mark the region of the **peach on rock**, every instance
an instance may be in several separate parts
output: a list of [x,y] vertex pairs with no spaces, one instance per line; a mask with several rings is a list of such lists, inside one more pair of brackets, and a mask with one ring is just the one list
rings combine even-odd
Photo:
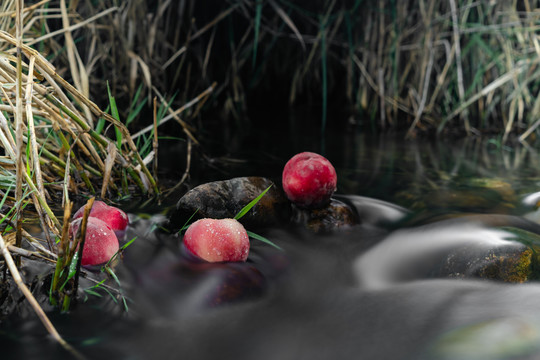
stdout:
[[333,193],[335,192],[337,183],[337,175],[335,170],[329,160],[318,154],[310,152],[302,152],[292,157],[285,165],[282,175],[282,185],[285,193],[290,201],[301,207],[308,208],[315,208],[322,207],[328,204]]
[[208,262],[235,262],[246,261],[249,253],[250,244],[248,235],[245,229],[241,223],[234,219],[214,219],[207,218],[198,220],[188,227],[183,238],[184,245],[187,250],[196,256]]
[[[83,248],[81,263],[82,266],[93,266],[103,264],[109,261],[119,249],[119,243],[117,237],[111,228],[104,222],[97,218],[92,217],[88,217],[84,247]],[[77,219],[72,221],[70,225],[70,236],[73,240],[81,224],[82,218]]]
[[[97,200],[93,204],[92,208],[90,212],[89,217],[97,218],[101,220],[107,224],[115,233],[120,239],[125,233],[125,231],[129,222],[129,219],[126,213],[120,209],[108,205],[102,201]],[[73,215],[73,220],[83,217],[84,211],[85,206],[83,206]]]

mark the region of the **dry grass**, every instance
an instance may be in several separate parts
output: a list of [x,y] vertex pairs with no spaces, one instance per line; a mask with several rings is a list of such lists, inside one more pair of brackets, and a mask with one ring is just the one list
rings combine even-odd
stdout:
[[[408,136],[427,131],[467,134],[497,133],[504,143],[512,133],[523,139],[531,135],[539,124],[540,112],[538,69],[540,49],[536,35],[538,16],[534,2],[409,1],[355,0],[341,2],[328,0],[304,1],[271,0],[264,2],[248,0],[213,1],[169,0],[124,2],[118,7],[114,1],[72,1],[64,5],[64,1],[56,0],[36,6],[26,19],[25,43],[43,52],[56,67],[57,72],[83,96],[92,99],[103,108],[108,106],[106,84],[107,80],[119,105],[120,119],[127,119],[134,96],[141,85],[147,109],[134,123],[136,131],[153,126],[152,111],[153,98],[168,106],[167,111],[179,124],[177,136],[196,140],[195,131],[202,125],[197,119],[205,105],[207,112],[222,118],[233,117],[242,125],[254,93],[276,108],[306,103],[320,103],[322,131],[326,125],[327,114],[333,102],[370,128],[405,130]],[[92,107],[78,101],[78,111],[92,127],[98,116]],[[202,95],[202,100],[191,108],[183,106]]]
[[[72,194],[86,193],[91,194],[101,189],[101,194],[113,197],[126,195],[136,187],[143,193],[158,193],[158,187],[134,143],[129,131],[123,123],[101,109],[88,98],[89,73],[80,61],[80,57],[71,37],[69,17],[64,1],[60,1],[60,8],[43,8],[48,2],[38,6],[25,9],[20,34],[13,34],[14,2],[3,2],[2,17],[4,28],[0,29],[0,82],[2,94],[2,105],[0,142],[5,151],[2,162],[6,164],[18,164],[25,188],[39,212],[41,207],[47,215],[50,230],[58,234],[59,223],[46,203],[60,194],[65,201]],[[65,52],[69,59],[70,78],[74,85],[62,77],[59,70],[40,52],[27,44],[45,44],[47,49],[54,49],[58,42],[37,32],[40,27],[39,19],[44,19],[55,14],[61,17],[64,31],[61,36],[65,37]],[[98,119],[103,119],[116,129],[116,138],[110,138],[96,130],[95,125]],[[4,166],[1,170],[7,179],[15,179],[12,167]],[[121,183],[128,185],[124,188],[119,187]]]
[[[125,94],[127,103],[140,83],[145,83],[148,95],[178,93],[173,106],[177,108],[217,81],[211,108],[224,117],[243,118],[249,105],[249,92],[259,92],[271,104],[284,89],[287,93],[288,103],[279,102],[276,106],[293,106],[302,102],[321,103],[321,125],[324,129],[329,104],[336,100],[365,125],[381,129],[403,129],[409,136],[432,130],[469,134],[498,133],[504,143],[512,133],[525,138],[538,126],[540,103],[537,98],[540,48],[536,34],[538,15],[533,2],[409,1],[366,0],[341,2],[326,0],[312,2],[277,0],[262,2],[243,0],[213,3],[183,0],[178,2],[159,1],[153,6],[147,2],[134,2],[106,15],[106,24],[90,23],[92,35],[107,41],[85,40],[85,54],[94,54],[86,61],[114,84],[117,91]],[[84,18],[107,11],[112,4],[105,1],[95,8],[87,4],[79,9]],[[185,114],[183,125],[189,124],[198,110]],[[276,89],[276,78],[282,81]]]

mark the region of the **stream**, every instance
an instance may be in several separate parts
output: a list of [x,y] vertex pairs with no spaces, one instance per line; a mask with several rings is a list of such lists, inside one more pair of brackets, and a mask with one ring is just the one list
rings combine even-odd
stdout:
[[[121,284],[120,292],[82,292],[78,305],[67,315],[48,308],[48,314],[62,336],[88,359],[292,359],[537,359],[540,355],[540,296],[539,269],[540,229],[537,203],[540,198],[540,163],[536,149],[523,143],[508,148],[490,140],[468,139],[449,142],[406,142],[397,137],[372,138],[352,133],[342,137],[329,137],[324,155],[333,162],[339,178],[336,198],[350,205],[359,216],[359,224],[317,234],[298,224],[257,229],[257,233],[277,244],[282,250],[253,239],[247,263],[206,263],[190,261],[181,251],[179,235],[163,230],[177,197],[158,202],[132,200],[120,203],[132,220],[126,238],[135,238],[114,270]],[[241,176],[265,176],[279,184],[283,164],[297,151],[317,151],[317,146],[299,142],[272,147],[263,139],[256,148],[233,144],[226,157],[211,158],[192,166],[191,185]],[[3,359],[70,359],[71,355],[51,339],[33,312],[22,304],[14,314],[3,314],[0,323],[0,347]],[[33,292],[39,294],[41,266],[28,263],[24,269],[26,276],[38,275]],[[162,163],[169,168],[167,161],[183,156],[167,154]],[[81,287],[88,289],[94,285],[83,280]]]

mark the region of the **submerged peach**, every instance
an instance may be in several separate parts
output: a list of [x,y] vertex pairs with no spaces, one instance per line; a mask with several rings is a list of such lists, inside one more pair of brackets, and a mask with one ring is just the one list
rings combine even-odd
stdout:
[[213,219],[205,218],[197,221],[190,225],[183,238],[184,245],[191,253],[204,260],[210,262],[235,262],[246,261],[249,253],[250,244],[248,235],[243,225],[234,219]]
[[310,152],[302,152],[292,157],[285,165],[282,175],[282,185],[285,193],[290,201],[301,207],[310,208],[322,207],[329,203],[331,196],[336,191],[337,177],[336,171],[328,159],[318,154]]
[[[102,201],[99,200],[94,202],[91,210],[89,216],[90,217],[98,218],[107,224],[115,233],[119,237],[123,236],[129,222],[129,218],[125,212],[113,206],[108,205]],[[73,215],[73,220],[80,218],[82,218],[84,211],[84,205]]]
[[[83,248],[81,263],[82,266],[93,266],[103,264],[109,261],[119,249],[119,243],[117,237],[113,231],[106,223],[97,218],[89,217],[87,224],[84,247]],[[70,225],[70,237],[74,238],[81,225],[82,218],[79,218],[72,221]]]

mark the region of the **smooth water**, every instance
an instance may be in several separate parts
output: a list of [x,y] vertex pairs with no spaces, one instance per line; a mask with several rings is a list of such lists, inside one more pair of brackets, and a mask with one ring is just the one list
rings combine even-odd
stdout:
[[[156,226],[165,223],[168,204],[126,205],[132,221],[127,238],[137,237],[116,269],[126,304],[116,295],[117,303],[104,291],[101,298],[91,294],[69,314],[48,313],[66,340],[89,358],[154,359],[492,359],[536,359],[540,354],[540,284],[533,281],[521,285],[471,277],[452,278],[436,275],[434,271],[449,252],[466,247],[470,252],[513,245],[513,236],[500,226],[509,226],[540,233],[540,226],[524,217],[535,219],[536,190],[540,183],[540,168],[536,151],[528,147],[502,148],[493,143],[472,140],[451,144],[408,143],[391,139],[366,140],[353,134],[347,138],[326,144],[327,156],[337,166],[339,198],[355,207],[361,218],[361,224],[328,234],[316,235],[300,227],[261,229],[259,233],[282,247],[281,251],[254,240],[248,262],[240,264],[215,264],[195,263],[182,254],[177,236],[158,230]],[[3,359],[52,359],[71,358],[47,334],[30,310],[3,317],[0,328],[0,347]],[[214,180],[237,176],[259,175],[279,179],[279,169],[292,153],[307,150],[293,147],[245,158],[245,162],[216,161],[213,166],[227,165],[212,173],[203,168],[193,168],[193,177]],[[232,154],[230,158],[241,159],[244,154]]]

